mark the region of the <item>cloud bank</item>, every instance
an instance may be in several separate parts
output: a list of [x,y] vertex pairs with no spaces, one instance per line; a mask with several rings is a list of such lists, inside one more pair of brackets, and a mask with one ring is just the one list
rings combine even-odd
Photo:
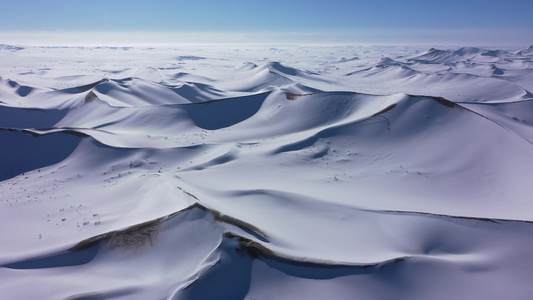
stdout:
[[167,46],[189,44],[263,44],[313,45],[454,45],[523,47],[533,43],[528,37],[533,36],[533,29],[506,29],[494,30],[482,29],[460,30],[410,29],[371,29],[343,30],[275,32],[271,31],[245,32],[166,32],[148,31],[126,32],[80,32],[58,31],[8,31],[0,32],[0,39],[6,44],[49,46]]

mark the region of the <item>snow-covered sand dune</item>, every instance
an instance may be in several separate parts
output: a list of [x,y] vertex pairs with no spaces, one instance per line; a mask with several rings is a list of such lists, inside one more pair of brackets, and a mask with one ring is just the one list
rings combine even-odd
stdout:
[[469,47],[446,50],[405,48],[266,47],[98,48],[47,48],[1,45],[0,50],[0,221],[0,299],[513,299],[528,299],[531,294],[533,221],[530,182],[533,165],[533,93],[533,57],[530,49],[482,49]]

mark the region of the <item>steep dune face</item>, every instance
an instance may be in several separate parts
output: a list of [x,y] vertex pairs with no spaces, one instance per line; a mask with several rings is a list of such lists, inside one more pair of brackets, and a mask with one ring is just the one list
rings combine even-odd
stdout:
[[461,62],[467,60],[458,53],[465,52],[466,51],[453,52],[445,50],[441,50],[432,48],[427,51],[427,53],[410,58],[410,60],[425,63],[444,64]]
[[57,64],[57,56],[66,61],[92,49],[37,49],[56,64],[46,66],[39,78],[15,62],[38,50],[30,48],[7,52],[13,64],[0,83],[0,224],[0,268],[0,298],[89,299],[339,299],[526,298],[530,296],[532,208],[528,176],[533,167],[531,96],[532,62],[525,51],[500,51],[467,47],[456,50],[431,50],[422,54],[402,49],[290,48],[286,51],[272,51],[267,48],[239,49],[168,49],[149,50],[150,56],[133,69],[130,59],[146,57],[146,50],[133,48],[126,50],[100,49],[98,53],[115,56],[111,64],[107,56],[89,58],[83,67],[92,73],[66,69],[68,64]]
[[533,55],[533,45],[525,49],[518,51],[517,54],[525,56],[529,56]]

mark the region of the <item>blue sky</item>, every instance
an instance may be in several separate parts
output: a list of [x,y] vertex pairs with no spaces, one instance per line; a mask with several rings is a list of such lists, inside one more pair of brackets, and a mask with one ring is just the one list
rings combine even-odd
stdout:
[[318,40],[322,39],[333,43],[343,39],[365,39],[370,42],[391,39],[400,41],[441,39],[460,42],[468,38],[484,40],[499,39],[504,43],[514,41],[529,44],[533,43],[533,0],[386,0],[350,1],[328,0],[272,0],[268,1],[246,0],[155,0],[151,1],[95,0],[0,0],[0,31],[14,31],[37,32],[41,31],[92,32],[146,32],[211,33],[239,33],[242,41],[255,35],[256,40],[266,37],[283,39]]

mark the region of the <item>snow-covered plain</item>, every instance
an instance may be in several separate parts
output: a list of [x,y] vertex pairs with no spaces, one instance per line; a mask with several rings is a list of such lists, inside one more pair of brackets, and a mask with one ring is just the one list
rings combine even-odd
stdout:
[[533,48],[509,50],[472,48],[428,49],[405,47],[332,47],[184,46],[172,48],[78,47],[29,47],[0,44],[0,299],[530,299],[533,294],[533,190],[531,184],[533,165]]

